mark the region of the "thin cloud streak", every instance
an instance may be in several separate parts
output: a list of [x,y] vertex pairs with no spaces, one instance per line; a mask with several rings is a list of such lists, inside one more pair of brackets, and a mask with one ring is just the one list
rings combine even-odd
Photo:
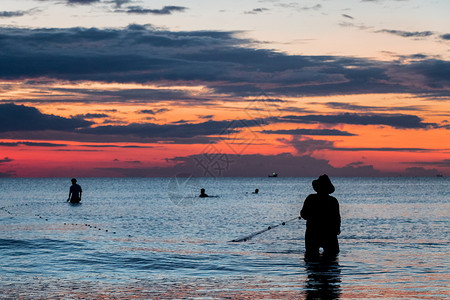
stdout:
[[267,130],[261,131],[261,133],[268,134],[274,134],[295,135],[304,135],[325,136],[356,136],[356,134],[353,134],[348,132],[335,129],[292,129],[288,130]]
[[430,31],[413,32],[409,31],[396,30],[382,29],[383,30],[374,31],[377,33],[386,33],[399,36],[401,37],[410,38],[410,37],[417,38],[421,38],[428,37],[434,35],[434,33]]
[[295,115],[281,117],[280,119],[289,122],[296,123],[315,124],[319,123],[326,124],[341,124],[364,125],[385,125],[400,129],[422,129],[439,127],[434,123],[424,123],[420,117],[414,115],[396,114],[368,114],[342,113],[344,114],[328,115],[315,115],[293,116]]
[[[148,15],[146,14],[159,15],[170,15],[175,12],[183,12],[187,10],[188,9],[187,7],[177,6],[164,6],[163,8],[159,9],[147,9],[140,6],[129,6],[124,12],[131,14]],[[121,10],[117,10],[117,12],[122,12]]]

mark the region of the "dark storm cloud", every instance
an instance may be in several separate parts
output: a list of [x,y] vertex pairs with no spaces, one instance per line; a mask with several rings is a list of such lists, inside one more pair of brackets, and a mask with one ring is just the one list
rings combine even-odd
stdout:
[[180,120],[172,122],[172,124],[186,124],[190,122],[186,120]]
[[396,114],[366,114],[344,113],[345,114],[327,115],[315,115],[293,116],[285,116],[278,119],[294,123],[304,123],[306,124],[310,123],[314,124],[318,123],[325,124],[340,124],[363,125],[383,125],[401,129],[423,129],[432,127],[436,127],[439,125],[432,123],[424,123],[420,117],[414,115]]
[[25,131],[48,130],[58,130],[69,131],[74,130],[77,128],[89,126],[94,123],[88,121],[76,119],[71,119],[42,113],[34,107],[29,107],[21,105],[7,104],[0,104],[0,132],[15,131]]
[[131,135],[148,138],[190,138],[199,136],[218,135],[222,134],[223,135],[233,133],[237,130],[244,127],[248,124],[257,125],[253,120],[246,123],[244,121],[240,122],[238,126],[234,125],[234,129],[229,129],[230,121],[214,121],[210,120],[202,123],[190,123],[182,122],[178,124],[163,124],[165,125],[151,123],[141,124],[135,123],[122,126],[114,126],[110,125],[106,126],[100,126],[92,128],[82,128],[77,131],[81,133],[100,135]]
[[96,145],[92,145],[86,144],[88,145],[80,145],[84,147],[97,148],[134,148],[154,148],[153,146],[149,146],[133,145],[123,145],[125,146],[120,145],[108,144]]
[[[234,32],[205,31],[175,32],[154,29],[150,26],[131,25],[123,29],[69,28],[37,29],[15,28],[0,28],[0,79],[42,79],[87,80],[107,82],[168,83],[175,81],[202,84],[217,93],[227,93],[233,96],[254,96],[263,90],[274,99],[285,96],[308,96],[373,93],[406,93],[449,92],[448,61],[424,57],[405,62],[382,62],[363,58],[330,56],[310,56],[292,55],[248,46],[252,41],[237,38]],[[136,91],[136,97],[144,98],[146,92],[152,100],[165,95],[156,95],[157,91]],[[173,96],[179,99],[187,95],[180,91],[165,91],[168,97]],[[207,101],[203,99],[189,98],[193,101]],[[120,98],[127,101],[125,93]],[[87,95],[96,91],[86,90]]]
[[449,95],[450,79],[450,61],[445,61],[434,59],[424,59],[412,64],[405,66],[406,71],[411,74],[418,74],[423,75],[424,79],[421,84],[433,90],[445,89],[447,92],[447,96]]
[[296,150],[298,154],[311,154],[317,151],[327,150],[330,151],[358,152],[365,152],[369,151],[374,152],[419,152],[423,153],[428,152],[432,152],[441,151],[435,149],[396,147],[398,148],[388,147],[354,147],[350,148],[336,147],[334,141],[312,139],[307,137],[301,136],[296,136],[294,135],[289,139],[282,138],[277,140],[286,145],[292,146]]
[[330,108],[337,109],[341,109],[355,111],[393,111],[424,111],[426,107],[422,106],[405,106],[397,107],[375,106],[370,106],[358,105],[350,103],[340,102],[329,102],[325,103],[325,105]]
[[163,138],[158,140],[158,143],[165,144],[182,144],[186,145],[199,144],[210,145],[215,144],[220,141],[223,141],[223,138],[216,137],[200,136],[195,136],[197,137],[179,138]]
[[[376,125],[391,126],[395,128],[406,129],[446,128],[445,124],[440,126],[430,123],[424,123],[420,118],[411,115],[393,114],[352,114],[348,113],[335,115],[315,115],[272,117],[249,119],[242,119],[219,121],[210,120],[198,123],[182,120],[168,124],[144,123],[136,123],[121,125],[107,125],[91,127],[95,123],[85,119],[104,118],[107,114],[99,114],[89,113],[66,118],[41,113],[36,108],[11,104],[0,104],[0,129],[1,137],[6,139],[59,140],[70,140],[84,142],[127,142],[197,144],[214,143],[238,132],[252,132],[265,125],[278,123],[329,124]],[[291,130],[265,130],[260,132],[267,134],[278,134],[310,136],[355,136],[355,134],[345,131],[334,129],[295,129]],[[333,145],[312,140],[308,140],[294,141],[309,150],[315,147],[322,149],[331,149]],[[39,143],[23,142],[0,144],[4,146],[14,146],[18,145],[39,146]],[[167,110],[163,109],[141,110],[140,113],[157,114]],[[40,146],[66,146],[59,144],[44,144]],[[371,151],[366,148],[357,151]],[[212,117],[207,115],[207,119]]]
[[215,116],[213,115],[198,115],[196,116],[200,119],[211,119]]
[[322,8],[321,4],[317,4],[312,6],[300,6],[300,4],[299,3],[292,2],[288,3],[279,3],[275,5],[277,6],[290,9],[290,10],[305,11],[315,10],[319,10]]
[[188,9],[187,7],[177,6],[165,6],[161,9],[147,9],[140,6],[130,6],[126,8],[125,12],[129,14],[143,14],[164,15],[169,15],[173,13],[174,12],[183,12]]
[[404,164],[410,164],[426,166],[443,167],[450,168],[450,159],[442,159],[444,160],[434,161],[418,161],[408,162],[404,162]]
[[[104,102],[108,101],[117,102],[141,101],[146,103],[163,101],[168,100],[177,101],[178,103],[197,102],[209,102],[211,99],[203,97],[192,97],[187,91],[170,89],[158,89],[144,88],[140,89],[136,88],[130,89],[113,90],[101,89],[81,89],[59,88],[51,88],[49,90],[64,94],[66,99],[59,99],[60,95],[58,94],[51,97],[50,96],[46,97],[48,99],[23,99],[27,102],[66,102],[75,101],[87,103],[92,102]],[[74,98],[71,100],[66,98],[70,96]]]
[[337,147],[333,147],[333,148],[329,150],[340,151],[345,151],[360,152],[369,151],[390,152],[432,152],[437,151],[433,149],[419,148],[405,148],[399,147],[395,148],[391,147],[357,147],[347,148]]
[[365,25],[361,23],[359,24],[355,24],[351,22],[343,21],[338,24],[339,26],[349,28],[356,28],[360,30],[367,30],[371,28],[371,27]]
[[103,152],[103,150],[94,150],[78,149],[57,149],[52,151],[57,152]]
[[139,113],[143,114],[147,114],[154,115],[162,113],[169,111],[169,109],[163,108],[161,109],[154,109],[140,110]]
[[408,31],[394,30],[383,29],[381,30],[376,31],[376,33],[386,33],[399,36],[408,38],[411,37],[420,38],[432,36],[434,33],[430,31],[412,32]]
[[5,18],[18,17],[23,16],[29,13],[28,11],[0,11],[0,18]]
[[257,8],[253,9],[254,10],[243,12],[246,14],[257,14],[265,12],[269,10],[270,9],[264,8]]
[[2,158],[4,159],[0,159],[0,164],[11,162],[14,160],[7,157]]
[[88,113],[86,114],[81,114],[74,116],[73,117],[73,118],[82,119],[88,119],[103,118],[110,117],[106,114],[96,113]]
[[15,147],[21,145],[37,147],[64,147],[68,145],[66,144],[47,143],[45,142],[26,142],[23,141],[19,142],[0,142],[0,148],[1,146],[8,147]]
[[325,136],[354,136],[356,135],[345,131],[341,131],[336,129],[291,129],[289,130],[267,130],[261,131],[261,133],[268,134],[277,134],[298,135],[304,135]]
[[371,2],[376,3],[387,2],[392,1],[403,2],[410,1],[408,0],[361,0],[361,2]]
[[67,3],[70,4],[78,4],[87,5],[95,3],[100,2],[100,0],[67,0]]
[[291,136],[293,137],[291,139],[287,139],[283,138],[277,140],[280,142],[293,147],[297,153],[302,155],[307,154],[312,154],[317,151],[329,150],[334,148],[334,141],[313,139],[306,137]]
[[110,0],[112,1],[108,1],[105,3],[110,3],[114,4],[116,8],[120,8],[123,6],[121,5],[127,4],[133,2],[133,0]]
[[306,113],[310,113],[311,111],[311,110],[303,108],[295,107],[285,107],[278,110],[281,112],[285,112]]

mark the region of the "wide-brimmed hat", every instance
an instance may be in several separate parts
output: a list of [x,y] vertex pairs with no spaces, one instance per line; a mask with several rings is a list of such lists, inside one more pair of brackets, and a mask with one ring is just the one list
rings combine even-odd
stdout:
[[319,178],[315,180],[313,180],[312,185],[314,190],[318,193],[323,193],[330,194],[334,192],[336,190],[335,189],[329,178],[326,174],[319,176]]

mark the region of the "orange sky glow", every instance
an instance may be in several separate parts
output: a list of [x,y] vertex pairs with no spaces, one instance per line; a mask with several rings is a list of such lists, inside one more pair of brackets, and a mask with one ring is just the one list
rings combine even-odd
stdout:
[[[204,6],[192,3],[190,8],[180,7],[173,11],[143,10],[150,14],[130,15],[108,6],[116,2],[91,2],[87,5],[45,5],[35,10],[36,1],[6,1],[0,19],[0,67],[0,177],[72,177],[175,176],[180,173],[196,176],[266,176],[275,170],[282,176],[316,176],[326,172],[335,176],[450,176],[450,76],[448,18],[443,12],[450,8],[446,0],[427,5],[421,2],[406,6],[397,1],[346,1],[313,5],[269,3],[263,8],[255,8],[260,2],[246,3],[238,13],[234,2]],[[143,0],[142,5],[158,5]],[[225,24],[231,16],[236,22]]]

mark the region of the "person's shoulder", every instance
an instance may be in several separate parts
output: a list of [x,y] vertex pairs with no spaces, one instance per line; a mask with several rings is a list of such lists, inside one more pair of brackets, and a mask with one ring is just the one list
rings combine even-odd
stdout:
[[306,197],[305,202],[307,200],[311,200],[316,199],[318,195],[316,194],[310,194]]
[[338,203],[338,200],[333,196],[330,195],[328,196],[330,200],[336,203]]

